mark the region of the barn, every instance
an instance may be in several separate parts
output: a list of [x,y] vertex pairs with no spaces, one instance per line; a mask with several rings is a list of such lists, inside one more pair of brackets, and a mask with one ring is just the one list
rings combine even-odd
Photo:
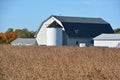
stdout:
[[98,46],[107,47],[120,47],[120,34],[102,34],[94,38],[94,46]]
[[93,38],[103,33],[114,33],[114,32],[110,24],[104,20],[100,18],[95,18],[79,17],[62,16],[57,16],[53,15],[51,16],[44,21],[43,21],[38,30],[35,36],[37,41],[38,45],[57,46],[65,45],[72,46],[77,46],[82,44],[83,45],[89,46],[93,45]]

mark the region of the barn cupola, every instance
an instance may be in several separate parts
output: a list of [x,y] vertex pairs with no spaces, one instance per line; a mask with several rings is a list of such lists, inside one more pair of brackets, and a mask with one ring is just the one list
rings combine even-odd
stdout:
[[47,27],[47,46],[61,46],[62,44],[62,26],[61,26],[55,21],[53,22],[49,25]]

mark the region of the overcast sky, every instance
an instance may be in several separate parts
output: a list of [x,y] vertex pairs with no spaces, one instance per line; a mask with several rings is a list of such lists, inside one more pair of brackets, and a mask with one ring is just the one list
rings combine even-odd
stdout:
[[7,29],[11,27],[11,28],[18,29],[27,28],[32,31],[36,31],[39,27],[42,21],[43,21],[51,15],[56,15],[69,16],[86,17],[94,17],[98,18],[98,17],[102,18],[108,22],[110,23],[113,28],[120,28],[120,0],[0,0],[0,32],[3,32],[7,30]]

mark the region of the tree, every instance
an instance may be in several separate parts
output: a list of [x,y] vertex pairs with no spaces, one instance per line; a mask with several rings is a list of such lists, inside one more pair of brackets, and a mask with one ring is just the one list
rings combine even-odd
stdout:
[[25,29],[22,29],[22,31],[27,32],[29,32],[27,28],[23,28]]
[[4,38],[3,35],[4,37],[3,33],[0,33],[0,44],[5,42]]
[[13,28],[9,28],[6,32],[7,33],[13,32]]
[[10,28],[4,33],[0,33],[0,43],[4,44],[2,43],[8,44],[12,41],[17,38],[34,38],[34,36],[36,32],[32,31],[30,31],[27,29],[26,28],[22,29],[16,29],[15,31],[11,28]]
[[116,33],[120,33],[120,28],[116,28],[118,29],[114,29],[115,34]]
[[20,38],[34,38],[35,32],[31,31],[27,30],[29,29],[23,28],[25,29],[16,29],[15,32],[17,33],[17,37]]
[[3,43],[8,44],[15,39],[16,39],[17,36],[15,32],[12,32],[8,33],[0,33],[0,43],[3,44]]

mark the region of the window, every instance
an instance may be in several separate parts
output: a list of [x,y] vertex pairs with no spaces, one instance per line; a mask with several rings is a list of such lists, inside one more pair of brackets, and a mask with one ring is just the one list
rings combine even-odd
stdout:
[[76,45],[78,45],[78,41],[76,41]]

